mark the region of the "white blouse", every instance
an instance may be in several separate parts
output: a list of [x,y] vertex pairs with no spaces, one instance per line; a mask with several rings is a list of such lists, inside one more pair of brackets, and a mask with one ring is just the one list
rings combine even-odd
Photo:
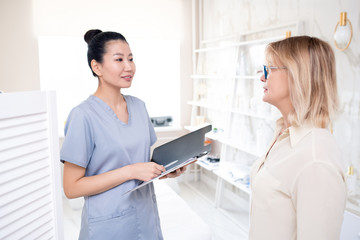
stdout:
[[277,129],[273,143],[268,152],[253,165],[251,173],[251,188],[252,192],[251,201],[249,239],[254,240],[316,240],[326,240],[339,239],[346,199],[346,189],[344,169],[341,159],[341,154],[333,135],[326,129],[308,126],[298,127],[291,127],[280,134],[283,124],[282,118],[277,121]]

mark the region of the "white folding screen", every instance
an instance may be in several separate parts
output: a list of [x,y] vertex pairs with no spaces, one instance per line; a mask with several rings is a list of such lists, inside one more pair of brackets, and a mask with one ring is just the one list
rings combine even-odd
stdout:
[[61,186],[61,178],[59,162],[59,147],[57,125],[55,92],[23,92],[21,93],[10,93],[0,94],[0,239],[63,239]]

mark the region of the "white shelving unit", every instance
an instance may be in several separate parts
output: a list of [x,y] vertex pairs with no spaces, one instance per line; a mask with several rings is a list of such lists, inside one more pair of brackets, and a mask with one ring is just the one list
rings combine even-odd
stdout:
[[[211,154],[220,156],[219,166],[210,166],[205,162],[199,160],[192,171],[195,173],[191,183],[188,179],[188,185],[201,194],[227,215],[245,231],[248,232],[248,218],[250,190],[248,185],[250,168],[253,162],[262,155],[268,143],[272,138],[275,121],[280,115],[275,109],[262,102],[262,84],[259,79],[260,75],[256,73],[264,62],[264,54],[265,46],[270,42],[286,38],[286,32],[290,31],[294,36],[298,31],[299,23],[295,22],[247,32],[230,36],[222,36],[207,40],[203,39],[204,34],[203,29],[207,23],[203,13],[203,0],[193,0],[193,10],[198,6],[198,19],[195,11],[192,18],[199,20],[193,22],[193,36],[198,36],[193,38],[193,74],[191,78],[193,82],[193,99],[187,102],[192,107],[191,126],[185,126],[187,130],[192,131],[207,124],[212,124],[214,131],[205,136],[213,142],[213,148]],[[201,192],[201,188],[196,188],[199,182],[213,188],[215,196],[210,196]],[[232,202],[242,202],[242,207],[235,206],[232,210],[229,204],[222,204],[232,199],[238,199]]]

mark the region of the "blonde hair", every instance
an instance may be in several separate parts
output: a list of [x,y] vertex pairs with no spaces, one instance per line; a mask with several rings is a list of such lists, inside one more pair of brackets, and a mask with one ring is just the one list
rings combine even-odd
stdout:
[[288,117],[289,123],[294,126],[300,126],[309,121],[312,125],[323,128],[328,127],[332,118],[338,110],[338,98],[336,78],[335,60],[334,53],[329,44],[315,37],[303,36],[298,36],[271,43],[266,47],[266,58],[274,60],[280,66],[286,67],[289,75],[288,80],[290,97],[294,110]]

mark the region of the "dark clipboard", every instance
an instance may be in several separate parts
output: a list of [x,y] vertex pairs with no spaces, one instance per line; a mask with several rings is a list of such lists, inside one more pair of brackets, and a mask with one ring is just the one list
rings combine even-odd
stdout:
[[198,158],[207,154],[211,151],[211,144],[204,145],[205,139],[205,134],[212,130],[212,125],[208,125],[195,131],[189,133],[169,142],[157,147],[154,149],[151,161],[164,166],[166,171],[157,177],[145,182],[143,182],[134,188],[125,193],[129,193],[148,184],[161,177],[166,175],[171,172],[186,165],[196,161]]

